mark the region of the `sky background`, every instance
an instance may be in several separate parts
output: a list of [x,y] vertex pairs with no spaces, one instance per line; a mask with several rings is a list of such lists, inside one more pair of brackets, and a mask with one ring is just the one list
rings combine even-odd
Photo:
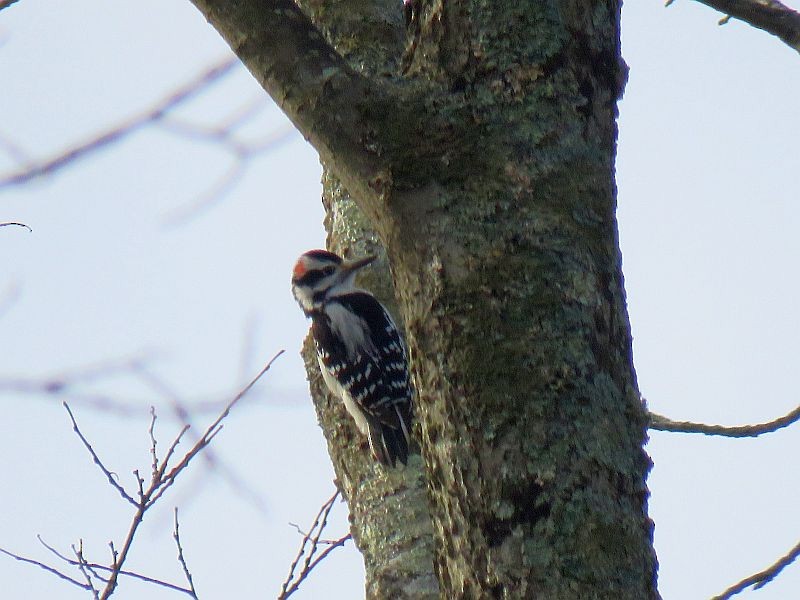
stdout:
[[[333,474],[308,393],[299,350],[308,325],[289,292],[290,268],[299,253],[324,244],[318,158],[242,67],[238,67],[211,90],[175,111],[179,121],[211,126],[247,109],[253,112],[239,133],[242,140],[271,142],[270,151],[251,158],[238,182],[213,203],[202,200],[237,162],[224,147],[159,126],[144,128],[114,146],[26,186],[0,187],[0,221],[22,221],[34,229],[0,228],[0,455],[4,472],[0,502],[0,548],[49,561],[35,535],[65,552],[81,538],[88,558],[107,562],[109,539],[120,545],[130,523],[131,509],[105,481],[74,434],[60,401],[69,400],[83,432],[123,485],[133,485],[132,469],[149,470],[148,406],[158,407],[157,435],[162,453],[180,426],[172,416],[172,400],[125,367],[134,359],[185,403],[226,401],[281,348],[287,352],[230,417],[212,446],[218,469],[199,459],[142,525],[128,567],[182,584],[171,533],[172,506],[180,505],[183,546],[201,598],[275,597],[301,538],[288,522],[306,527],[333,490]],[[638,379],[653,411],[679,419],[735,425],[770,420],[797,406],[800,221],[800,57],[777,39],[735,21],[718,28],[719,13],[687,0],[665,9],[657,0],[628,0],[623,9],[623,54],[632,71],[620,110],[618,173],[620,233]],[[188,1],[21,1],[0,13],[0,177],[20,167],[7,143],[34,160],[45,159],[147,108],[230,53],[217,34]],[[654,432],[647,448],[655,464],[649,482],[664,599],[705,599],[772,563],[799,540],[800,426],[753,440],[730,440]],[[297,598],[363,598],[363,565],[351,543],[328,558],[304,584]],[[0,556],[3,599],[85,598],[88,594],[30,566]],[[800,597],[800,565],[793,565],[768,587],[739,597],[774,600]],[[28,386],[99,368],[100,375],[55,395],[33,393]],[[180,598],[174,593],[124,579],[115,598]],[[337,505],[329,531],[336,538],[347,531],[346,506]],[[128,410],[105,410],[90,398],[109,398]],[[201,431],[215,416],[207,411],[193,421]]]

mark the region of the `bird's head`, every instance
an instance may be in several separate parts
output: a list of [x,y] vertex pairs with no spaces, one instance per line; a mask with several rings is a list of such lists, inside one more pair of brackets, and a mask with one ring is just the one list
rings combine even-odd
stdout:
[[323,250],[311,250],[301,255],[295,264],[292,275],[292,290],[294,295],[304,312],[308,314],[322,307],[329,297],[353,288],[355,275],[357,271],[373,262],[376,257],[370,256],[351,261],[346,261],[336,254]]

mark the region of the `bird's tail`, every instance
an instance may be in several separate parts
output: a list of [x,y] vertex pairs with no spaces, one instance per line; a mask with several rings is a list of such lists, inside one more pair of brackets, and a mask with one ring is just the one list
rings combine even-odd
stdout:
[[397,429],[379,421],[369,423],[369,443],[373,455],[382,465],[394,467],[397,461],[406,464],[408,459],[409,449],[409,441],[405,434],[407,428]]

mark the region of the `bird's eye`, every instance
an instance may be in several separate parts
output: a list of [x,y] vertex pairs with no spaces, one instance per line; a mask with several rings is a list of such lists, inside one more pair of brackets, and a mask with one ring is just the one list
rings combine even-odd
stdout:
[[325,276],[331,275],[335,271],[335,267],[333,266],[326,266],[322,271]]

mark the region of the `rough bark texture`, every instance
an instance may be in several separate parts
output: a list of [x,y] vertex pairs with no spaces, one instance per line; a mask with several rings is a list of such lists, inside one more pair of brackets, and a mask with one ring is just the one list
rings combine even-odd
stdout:
[[[359,255],[379,238],[387,251],[412,359],[422,456],[407,469],[388,472],[370,463],[341,407],[321,394],[316,364],[309,360],[312,387],[339,481],[350,505],[355,538],[366,558],[368,597],[561,598],[657,599],[651,523],[646,515],[648,458],[642,449],[647,418],[638,400],[616,233],[614,171],[616,102],[626,76],[619,50],[619,5],[614,0],[420,2],[401,57],[400,4],[303,1],[308,20],[287,0],[194,0],[315,147],[323,159],[329,242],[334,249]],[[378,237],[364,227],[364,214]]]

